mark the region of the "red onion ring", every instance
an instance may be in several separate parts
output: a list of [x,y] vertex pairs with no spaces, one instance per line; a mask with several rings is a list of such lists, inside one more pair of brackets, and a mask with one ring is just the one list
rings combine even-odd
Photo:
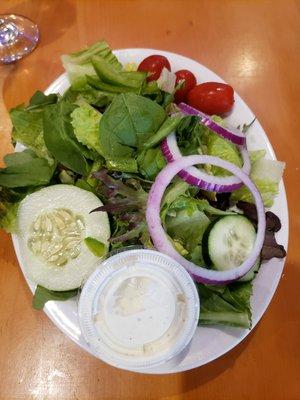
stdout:
[[184,103],[180,103],[178,106],[183,113],[187,115],[198,115],[201,119],[201,123],[209,128],[216,133],[238,145],[246,145],[246,137],[244,133],[238,129],[234,127],[224,127],[220,125],[207,115],[200,111]]
[[[183,180],[192,185],[197,186],[202,189],[221,193],[222,192],[231,192],[240,188],[244,184],[235,176],[221,177],[210,175],[204,172],[193,166],[181,171],[178,174]],[[177,144],[175,133],[171,133],[168,137],[163,140],[161,144],[161,149],[166,161],[171,162],[183,157]],[[249,175],[251,166],[248,151],[242,146],[238,146],[243,159],[243,167],[242,169],[245,174]]]
[[[264,241],[266,221],[265,220],[265,212],[263,202],[259,191],[249,177],[239,168],[233,164],[216,157],[210,156],[192,155],[181,158],[169,164],[159,173],[154,182],[149,193],[146,214],[146,218],[150,235],[154,245],[157,250],[170,256],[186,268],[196,281],[207,284],[227,284],[240,278],[246,274],[252,267],[260,254]],[[251,253],[248,258],[239,267],[225,271],[219,271],[207,269],[199,266],[187,260],[176,251],[169,240],[162,226],[160,216],[160,207],[163,194],[173,178],[180,171],[196,164],[211,164],[218,167],[224,168],[236,176],[246,185],[253,195],[256,205],[258,218],[257,233],[256,239]]]

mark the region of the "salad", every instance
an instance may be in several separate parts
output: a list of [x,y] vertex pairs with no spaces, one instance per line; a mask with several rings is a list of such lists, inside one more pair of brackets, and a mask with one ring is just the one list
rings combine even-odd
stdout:
[[190,272],[196,283],[201,302],[199,325],[217,324],[251,328],[251,297],[253,281],[266,259],[286,257],[284,248],[276,242],[275,234],[281,227],[281,222],[275,214],[264,209],[272,207],[284,169],[284,162],[265,159],[265,150],[248,151],[246,140],[247,130],[251,128],[253,121],[248,121],[241,127],[229,126],[224,116],[231,112],[234,102],[234,91],[229,85],[215,82],[198,83],[193,73],[184,69],[173,72],[166,57],[159,55],[149,56],[139,64],[121,64],[104,40],[84,50],[61,57],[71,85],[63,95],[54,94],[46,95],[39,91],[32,96],[27,105],[22,104],[9,111],[13,126],[12,141],[24,145],[25,150],[6,155],[4,159],[6,167],[0,170],[0,228],[18,235],[27,275],[37,286],[32,305],[40,310],[48,300],[65,300],[77,294],[78,289],[93,270],[97,260],[112,251],[134,246],[156,249],[176,259]]

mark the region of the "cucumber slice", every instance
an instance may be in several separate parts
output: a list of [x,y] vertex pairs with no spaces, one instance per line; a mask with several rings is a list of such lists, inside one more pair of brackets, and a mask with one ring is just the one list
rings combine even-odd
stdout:
[[211,263],[213,268],[222,271],[238,267],[247,259],[251,252],[256,238],[256,232],[254,227],[250,221],[245,216],[239,215],[230,215],[221,218],[215,222],[208,232],[207,239],[207,254]]
[[108,217],[106,212],[90,214],[90,211],[102,205],[101,201],[92,193],[71,185],[60,184],[43,188],[29,195],[21,202],[18,213],[18,237],[23,266],[26,274],[33,282],[49,290],[58,291],[66,291],[78,288],[95,269],[99,256],[92,253],[84,243],[85,238],[89,237],[97,241],[107,248],[109,247],[110,227]]
[[259,269],[261,264],[260,259],[259,257],[256,262],[252,268],[248,271],[249,272],[237,281],[241,282],[247,282],[253,280]]

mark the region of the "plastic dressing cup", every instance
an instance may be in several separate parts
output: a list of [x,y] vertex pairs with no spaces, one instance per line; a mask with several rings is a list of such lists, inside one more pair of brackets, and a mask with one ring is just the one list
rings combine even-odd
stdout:
[[122,252],[112,256],[101,263],[85,284],[82,290],[79,301],[79,320],[83,336],[90,347],[92,353],[100,359],[116,367],[143,372],[150,368],[165,364],[177,358],[189,344],[195,332],[199,316],[199,298],[196,287],[191,277],[183,267],[168,256],[156,251],[143,249],[137,249]]

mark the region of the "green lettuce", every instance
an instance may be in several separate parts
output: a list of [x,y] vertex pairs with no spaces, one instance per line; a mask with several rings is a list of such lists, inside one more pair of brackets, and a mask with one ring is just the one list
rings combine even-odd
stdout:
[[174,99],[174,98],[173,94],[165,92],[158,87],[157,81],[152,81],[148,83],[144,83],[141,89],[141,94],[146,97],[150,99],[160,105],[164,108],[171,107],[173,103]]
[[[242,160],[237,147],[232,143],[216,134],[203,125],[199,123],[199,118],[195,116],[186,116],[181,121],[176,130],[176,136],[178,145],[183,155],[200,154],[205,154],[219,157],[236,165],[242,168]],[[222,176],[228,175],[227,171],[218,167],[212,166],[205,166],[206,170],[212,174]],[[224,126],[224,121],[219,117],[213,115],[213,119],[220,124]]]
[[78,142],[74,134],[73,127],[71,123],[71,114],[76,107],[75,105],[66,101],[60,101],[59,103],[48,106],[45,108],[43,116],[43,123],[44,139],[48,149],[60,163],[73,171],[85,176],[88,174],[89,168],[86,158],[89,155],[86,148]]
[[7,233],[12,233],[16,231],[16,225],[17,215],[19,204],[18,202],[14,203],[10,203],[5,201],[2,201],[1,196],[1,189],[0,191],[0,229],[4,229]]
[[201,147],[202,141],[201,141],[203,134],[208,129],[203,125],[199,124],[199,118],[195,116],[185,116],[181,121],[176,130],[176,136],[177,142],[182,154],[186,156],[187,155],[197,154],[202,153]]
[[108,170],[113,171],[121,171],[124,173],[128,172],[129,173],[138,173],[138,167],[137,162],[135,158],[128,158],[116,157],[111,159],[107,158],[106,161],[106,166]]
[[[128,92],[132,92],[139,93],[140,89],[140,87],[134,88],[135,87],[121,86],[115,85],[110,83],[106,83],[99,79],[92,76],[87,76],[86,78],[89,85],[94,88],[101,91],[116,94]],[[118,71],[117,76],[121,75]]]
[[210,223],[210,219],[206,216],[204,212],[199,210],[199,209],[195,204],[191,203],[187,199],[181,207],[176,206],[176,202],[173,206],[169,208],[168,213],[165,219],[165,225],[167,233],[174,239],[180,242],[186,250],[192,252],[196,246],[200,244],[204,233]]
[[[255,184],[260,192],[265,206],[270,207],[273,205],[275,197],[278,195],[279,189],[279,183],[282,177],[285,166],[285,163],[275,160],[269,160],[260,157],[256,157],[254,162],[252,162],[251,167],[251,171],[250,175],[252,180]],[[233,202],[242,201],[250,203],[254,202],[252,195],[248,189],[244,185],[243,187],[231,193],[231,199]]]
[[182,119],[182,115],[177,116],[167,117],[157,132],[147,140],[143,144],[143,148],[147,149],[150,148],[154,147],[159,144],[162,140],[171,134],[177,127]]
[[93,56],[91,59],[92,64],[97,74],[98,78],[97,84],[95,79],[87,77],[87,81],[92,84],[95,83],[97,88],[101,90],[111,91],[115,93],[122,93],[130,91],[139,94],[145,81],[147,74],[141,71],[131,71],[129,72],[120,70],[111,65],[106,59],[100,56]]
[[263,149],[259,150],[249,151],[249,155],[251,163],[253,163],[265,157],[266,153],[267,152]]
[[71,290],[67,291],[55,291],[49,290],[39,285],[38,285],[36,289],[33,297],[32,304],[33,308],[37,310],[42,310],[47,302],[50,301],[65,301],[71,298],[76,296],[78,292],[78,289]]
[[251,328],[251,309],[250,300],[252,292],[252,282],[243,282],[224,286],[216,286],[197,284],[197,288],[201,299],[201,305],[199,319],[199,325],[213,325],[218,324],[246,328]]
[[72,103],[81,104],[83,101],[95,107],[100,108],[107,107],[112,101],[116,94],[110,92],[102,91],[96,89],[87,84],[82,86],[78,89],[71,87],[65,92],[63,96],[63,100]]
[[102,114],[93,107],[86,103],[82,103],[79,107],[75,108],[71,114],[71,123],[74,129],[74,133],[78,141],[89,148],[91,150],[95,151],[103,156],[103,152],[100,145],[99,136],[99,129],[100,121]]
[[158,148],[153,148],[146,150],[141,151],[138,156],[137,159],[139,171],[143,176],[147,179],[153,180],[159,172],[163,169],[166,164],[165,159],[161,151],[160,147],[156,147]]
[[18,152],[6,155],[4,159],[6,167],[0,169],[0,185],[9,188],[16,188],[30,186],[39,186],[48,184],[54,172],[55,165],[51,166],[48,164],[47,160],[37,157],[35,153],[31,150],[25,150],[22,152]]
[[47,105],[56,103],[58,99],[57,95],[53,94],[47,96],[38,90],[32,97],[28,106],[21,105],[11,110],[10,115],[13,126],[12,137],[15,142],[18,142],[31,149],[36,153],[38,157],[47,159],[50,165],[54,163],[53,158],[46,146],[43,135],[43,110]]
[[[203,138],[202,150],[204,154],[219,157],[226,161],[230,162],[241,168],[243,164],[241,157],[236,145],[229,141],[212,132],[208,133],[205,139]],[[214,166],[210,166],[209,170],[213,175],[224,176],[228,176],[229,172],[219,167]]]
[[[207,200],[190,197],[190,189],[186,190],[184,194],[179,194],[184,188],[184,186],[177,183],[167,194],[164,200],[161,217],[167,233],[174,242],[174,246],[178,248],[178,242],[186,252],[185,257],[192,260],[197,264],[202,266],[204,262],[202,255],[202,239],[205,232],[213,219],[217,216],[230,214],[230,212],[222,211],[211,206]],[[176,191],[179,196],[172,200],[172,191],[175,195]]]
[[112,52],[108,44],[103,40],[102,40],[83,50],[66,55],[61,56],[61,60],[70,80],[72,87],[79,88],[85,85],[87,81],[86,79],[86,75],[97,76],[94,68],[91,61],[92,57],[96,56],[100,56],[106,60],[111,66],[120,71],[122,67],[115,55]]
[[133,156],[133,150],[142,145],[144,141],[154,134],[162,124],[166,117],[165,110],[160,106],[147,98],[131,93],[126,93],[116,96],[111,104],[104,113],[100,121],[100,145],[106,158],[111,159],[117,157],[124,158]]

